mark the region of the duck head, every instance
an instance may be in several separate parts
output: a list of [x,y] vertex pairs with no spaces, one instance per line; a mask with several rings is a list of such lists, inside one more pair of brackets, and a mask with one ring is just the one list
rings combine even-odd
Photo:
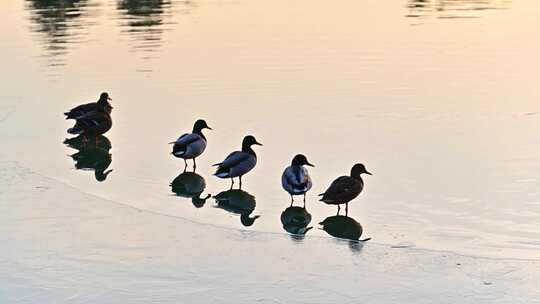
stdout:
[[99,102],[105,102],[109,100],[113,100],[109,97],[109,94],[105,92],[101,93],[99,98]]
[[95,170],[95,177],[97,181],[101,182],[105,181],[109,173],[110,173],[114,170],[111,169],[106,171],[99,170]]
[[260,216],[261,215],[256,215],[252,217],[251,218],[249,213],[242,213],[240,217],[242,225],[246,227],[252,226],[254,224],[255,220],[259,218]]
[[257,141],[254,136],[250,135],[246,136],[245,136],[242,143],[242,150],[244,150],[248,149],[253,145],[257,145],[262,146],[262,144],[258,142]]
[[292,166],[301,166],[305,165],[309,166],[314,167],[314,165],[308,162],[308,161],[305,155],[301,154],[299,154],[295,156],[292,161]]
[[206,202],[207,199],[211,197],[210,193],[209,195],[208,193],[206,197],[194,196],[192,199],[192,203],[196,208],[200,208],[203,207]]
[[207,129],[212,130],[212,128],[208,126],[205,120],[201,119],[200,119],[196,121],[193,128],[193,133],[200,133],[203,129]]
[[368,171],[367,170],[363,164],[356,164],[352,167],[351,172],[351,177],[358,178],[359,178],[361,174],[366,174],[371,175],[373,174]]

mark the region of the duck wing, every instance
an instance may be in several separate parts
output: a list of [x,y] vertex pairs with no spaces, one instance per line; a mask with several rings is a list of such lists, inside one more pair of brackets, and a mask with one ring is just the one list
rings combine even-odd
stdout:
[[223,162],[215,164],[214,165],[214,166],[218,166],[218,168],[215,174],[216,175],[220,174],[221,173],[228,173],[230,169],[236,166],[245,161],[249,159],[249,154],[241,151],[235,151],[228,155]]
[[83,132],[91,130],[97,130],[102,128],[110,123],[110,116],[104,113],[100,112],[89,112],[77,118],[75,126],[72,128],[68,129],[68,133],[73,134],[80,134]]
[[332,182],[328,189],[323,193],[319,195],[323,196],[321,201],[339,201],[345,198],[358,195],[361,191],[364,185],[359,181],[349,176],[341,176]]
[[170,142],[174,145],[173,150],[173,154],[177,154],[179,153],[181,154],[187,150],[188,145],[189,145],[199,140],[201,140],[201,136],[197,134],[191,133],[186,133],[179,137],[175,142]]
[[89,103],[77,106],[67,112],[63,114],[66,115],[66,119],[76,119],[83,115],[87,114],[89,112],[96,111],[98,107],[98,106],[97,102],[91,102],[93,103]]

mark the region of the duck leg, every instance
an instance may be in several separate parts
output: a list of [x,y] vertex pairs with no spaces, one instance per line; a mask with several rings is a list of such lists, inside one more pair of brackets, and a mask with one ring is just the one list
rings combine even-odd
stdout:
[[197,165],[196,164],[196,160],[197,159],[193,158],[193,171],[195,172]]
[[345,210],[346,214],[345,214],[347,217],[348,213],[348,201],[346,204],[346,209]]
[[242,187],[242,177],[240,174],[239,179],[239,189],[243,188]]
[[230,189],[232,190],[234,185],[234,179],[235,178],[231,177],[231,185]]
[[303,203],[303,208],[305,209],[306,198],[306,194],[304,192]]
[[337,213],[337,215],[339,215],[340,209],[340,204],[336,205],[338,206]]
[[184,172],[186,172],[188,165],[187,161],[185,158],[184,161],[185,163]]
[[291,201],[290,205],[292,208],[294,201],[294,199],[292,193],[291,196]]

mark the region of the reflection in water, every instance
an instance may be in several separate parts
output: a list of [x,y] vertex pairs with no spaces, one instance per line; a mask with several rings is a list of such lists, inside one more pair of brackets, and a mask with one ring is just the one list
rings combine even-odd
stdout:
[[[318,224],[323,225],[322,229],[332,236],[345,239],[353,240],[358,241],[363,233],[363,229],[360,223],[348,216],[338,215],[328,217]],[[367,238],[359,241],[366,241],[371,238]]]
[[236,214],[241,214],[240,219],[242,224],[247,227],[253,225],[256,219],[261,216],[258,215],[251,217],[251,213],[254,211],[256,204],[255,197],[247,192],[239,189],[230,189],[232,190],[223,191],[213,197],[217,203],[217,207]]
[[202,192],[206,189],[206,183],[203,177],[194,172],[183,172],[174,179],[170,184],[172,192],[181,197],[191,198],[193,205],[197,208],[203,207],[207,200],[211,195],[209,194],[204,197],[201,197]]
[[88,0],[26,0],[26,7],[30,12],[31,30],[40,34],[42,42],[46,48],[46,52],[45,56],[50,58],[50,64],[54,66],[59,65],[64,65],[63,57],[67,52],[70,45],[83,42],[81,39],[87,35],[87,29],[90,23],[88,19]]
[[135,42],[134,49],[152,52],[162,46],[162,34],[167,28],[163,27],[168,23],[165,20],[172,15],[171,10],[172,5],[170,0],[118,0],[117,7],[120,13],[120,18],[122,22],[123,32],[132,37]]
[[68,146],[79,151],[71,156],[75,162],[75,168],[81,170],[93,170],[97,181],[104,181],[113,170],[111,169],[107,170],[112,161],[112,156],[108,151],[112,148],[111,143],[107,137],[100,135],[95,138],[88,139],[82,135],[65,140],[64,143]]
[[418,18],[419,17],[435,16],[442,19],[445,18],[449,19],[452,18],[475,18],[479,17],[478,13],[482,11],[500,9],[506,9],[511,1],[512,0],[408,0],[407,7],[409,11],[406,17]]
[[303,235],[313,228],[308,226],[312,219],[311,215],[304,207],[290,206],[283,211],[281,215],[281,222],[283,226],[283,229],[289,233],[297,235]]

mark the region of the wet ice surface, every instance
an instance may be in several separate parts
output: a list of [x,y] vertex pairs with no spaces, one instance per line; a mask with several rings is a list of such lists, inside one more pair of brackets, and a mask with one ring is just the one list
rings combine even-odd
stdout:
[[[540,50],[537,37],[539,8],[537,1],[345,1],[336,6],[324,1],[136,1],[86,0],[77,1],[5,0],[0,5],[3,11],[0,54],[2,89],[0,93],[0,229],[1,250],[0,302],[100,302],[202,302],[215,295],[225,302],[321,302],[325,300],[429,303],[438,302],[532,302],[538,298],[538,260],[540,244],[539,118],[536,59]],[[363,247],[331,238],[318,223],[329,217],[328,234],[336,235],[335,207],[319,203],[316,196],[336,177],[347,173],[354,162],[362,162],[376,175],[365,178],[366,190],[350,206],[350,216],[363,226],[363,237],[374,238]],[[69,123],[60,114],[78,103],[92,101],[105,89],[113,98],[113,128],[97,146],[80,146],[76,141],[63,143]],[[212,165],[240,146],[241,138],[251,132],[266,146],[257,148],[260,163],[243,181],[246,194],[225,193],[230,182],[214,178]],[[205,118],[215,130],[207,133],[209,147],[199,161],[198,176],[182,175],[183,162],[170,156],[169,142],[190,129],[197,118]],[[280,187],[280,174],[295,153],[304,153],[317,166],[310,170],[314,181],[305,209],[289,209],[289,197]],[[240,206],[204,197],[219,195],[239,197]],[[357,223],[347,221],[347,235],[357,236]],[[190,184],[190,191],[170,187],[175,180]],[[288,236],[286,232],[306,233],[305,238]]]
[[345,303],[397,303],[540,303],[540,264],[536,261],[476,258],[445,252],[400,248],[374,242],[360,243],[322,237],[295,238],[288,235],[222,228],[140,210],[85,193],[50,178],[38,175],[14,162],[2,162],[0,194],[0,240],[2,254],[0,261],[0,297],[4,303],[179,303],[247,303],[326,303],[330,301]]

